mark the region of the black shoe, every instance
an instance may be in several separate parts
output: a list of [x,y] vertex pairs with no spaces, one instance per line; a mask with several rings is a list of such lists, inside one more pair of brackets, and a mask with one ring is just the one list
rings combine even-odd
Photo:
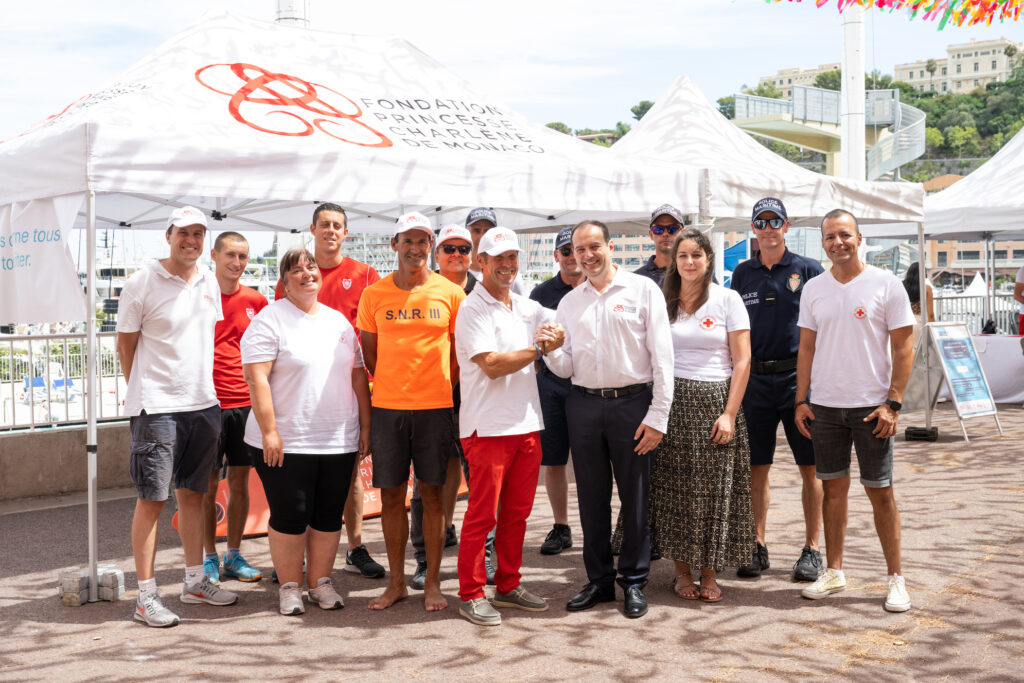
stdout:
[[346,564],[344,568],[345,572],[360,574],[364,577],[371,578],[381,578],[385,576],[385,571],[384,567],[372,559],[368,552],[365,545],[361,545],[356,548],[346,553]]
[[487,581],[487,585],[495,585],[496,563],[494,559],[495,551],[493,544],[489,543],[485,547],[485,565]]
[[416,570],[410,581],[410,586],[415,589],[420,590],[424,589],[427,570],[427,565],[425,561],[421,562],[418,562]]
[[793,573],[793,580],[798,581],[809,582],[816,581],[819,575],[824,569],[820,552],[806,545],[803,549],[800,557],[794,566]]
[[581,611],[589,609],[600,603],[607,602],[613,602],[615,599],[615,591],[614,584],[610,584],[603,586],[593,583],[589,583],[567,602],[567,611]]
[[747,578],[752,578],[759,577],[763,570],[767,570],[770,566],[767,547],[758,543],[753,553],[751,564],[737,568],[737,576]]
[[453,523],[446,531],[445,536],[444,547],[446,548],[456,546],[458,545],[458,537],[455,529],[455,525]]
[[625,588],[625,604],[624,613],[627,618],[638,618],[644,616],[648,610],[648,604],[641,587],[636,585]]
[[572,537],[570,527],[566,525],[554,524],[540,548],[541,555],[555,555],[560,553],[564,550],[572,547]]

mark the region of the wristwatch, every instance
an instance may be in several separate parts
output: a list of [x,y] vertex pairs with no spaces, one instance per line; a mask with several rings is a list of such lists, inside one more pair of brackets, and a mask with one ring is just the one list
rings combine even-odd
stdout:
[[795,408],[805,404],[810,405],[810,403],[809,399],[805,399],[801,401],[800,401],[795,404]]
[[891,399],[887,399],[884,404],[888,405],[894,412],[899,412],[903,405],[899,402]]

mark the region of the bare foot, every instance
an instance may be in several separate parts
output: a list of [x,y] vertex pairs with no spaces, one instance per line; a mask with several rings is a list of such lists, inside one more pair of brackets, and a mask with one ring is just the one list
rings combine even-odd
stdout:
[[431,612],[439,611],[448,607],[447,599],[442,594],[439,585],[433,585],[427,584],[424,588],[424,603],[426,611]]
[[389,584],[385,591],[379,596],[370,600],[368,606],[371,610],[384,610],[391,606],[395,603],[408,597],[408,591],[404,584],[398,585],[393,585]]

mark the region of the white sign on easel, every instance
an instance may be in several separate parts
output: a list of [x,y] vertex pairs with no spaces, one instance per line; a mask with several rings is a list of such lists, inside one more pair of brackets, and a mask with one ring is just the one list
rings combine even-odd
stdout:
[[[992,415],[1000,434],[1002,434],[995,403],[968,329],[965,323],[940,323],[927,323],[926,334],[939,359],[943,375],[959,419],[965,440],[969,441],[964,422],[968,418]],[[931,400],[934,406],[938,393],[938,387]]]

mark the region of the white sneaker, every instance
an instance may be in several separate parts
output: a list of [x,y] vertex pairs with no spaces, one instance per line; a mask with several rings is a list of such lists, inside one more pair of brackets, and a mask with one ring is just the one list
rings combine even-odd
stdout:
[[906,589],[904,577],[897,574],[893,574],[888,576],[888,589],[887,596],[884,606],[885,610],[891,612],[904,612],[909,610],[911,606],[909,595]]
[[157,595],[153,595],[143,600],[137,600],[136,606],[134,612],[134,619],[145,623],[149,626],[158,628],[174,626],[180,623],[179,617],[164,606]]
[[321,577],[318,581],[316,588],[309,590],[308,595],[309,601],[317,604],[321,609],[330,610],[344,608],[343,598],[335,591],[330,577]]
[[237,594],[219,587],[210,582],[209,577],[204,575],[201,581],[196,584],[188,585],[183,583],[179,601],[184,603],[199,604],[204,603],[219,606],[224,606],[234,604],[238,598]]
[[289,582],[281,586],[279,590],[279,610],[282,615],[290,616],[303,614],[305,610],[302,599],[301,590],[297,582]]
[[817,580],[800,592],[802,596],[809,599],[819,599],[827,597],[832,594],[844,590],[846,587],[845,577],[841,570],[837,570],[830,568],[826,568],[819,576]]

